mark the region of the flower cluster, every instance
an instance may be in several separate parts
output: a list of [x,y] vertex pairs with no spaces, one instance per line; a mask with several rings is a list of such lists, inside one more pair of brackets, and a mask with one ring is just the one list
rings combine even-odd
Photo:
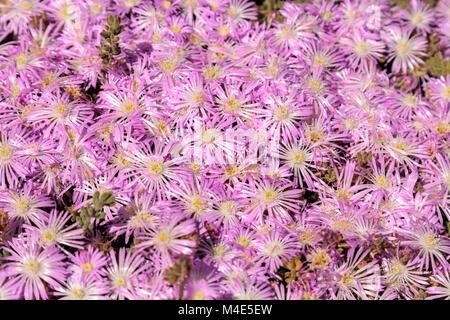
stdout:
[[450,299],[450,159],[450,98],[449,43],[450,1],[334,0],[283,2],[279,10],[258,11],[257,3],[241,0],[0,0],[0,299]]

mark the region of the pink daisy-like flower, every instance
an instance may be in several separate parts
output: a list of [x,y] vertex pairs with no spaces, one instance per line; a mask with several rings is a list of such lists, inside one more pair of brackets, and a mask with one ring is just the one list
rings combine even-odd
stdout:
[[27,300],[36,299],[48,299],[49,295],[44,285],[44,282],[51,287],[55,288],[59,287],[61,283],[65,281],[65,264],[63,261],[65,257],[56,246],[50,246],[43,248],[39,246],[34,238],[29,235],[20,239],[15,238],[3,248],[10,254],[7,258],[7,262],[2,267],[6,269],[11,279],[14,283],[14,289]]
[[289,234],[284,235],[279,232],[274,231],[270,232],[266,235],[261,236],[257,241],[258,254],[260,261],[266,263],[269,271],[274,272],[285,262],[296,255],[298,246],[298,241]]
[[249,209],[246,210],[244,214],[246,217],[247,221],[259,221],[260,223],[266,220],[265,212],[267,209],[268,218],[272,218],[281,221],[291,221],[292,219],[289,213],[290,211],[295,212],[300,209],[300,202],[299,198],[301,193],[300,189],[293,189],[289,190],[292,184],[286,184],[272,183],[268,181],[262,181],[251,179],[248,184],[242,184],[242,190],[243,194],[248,200]]
[[110,299],[116,299],[123,300],[125,296],[124,295],[125,290],[131,285],[131,278],[144,272],[146,268],[143,257],[140,256],[136,253],[123,247],[119,249],[118,258],[116,258],[116,254],[113,249],[110,252],[110,262],[107,268],[107,274],[110,284]]
[[60,296],[59,300],[105,300],[109,299],[107,295],[110,289],[106,280],[100,280],[91,276],[85,277],[72,276],[66,281],[66,287],[58,288],[54,294],[56,296]]
[[361,267],[359,266],[369,252],[368,250],[351,248],[347,256],[347,260],[339,266],[334,269],[339,279],[335,284],[335,289],[336,291],[331,294],[337,299],[354,300],[358,297],[366,298],[371,296],[375,296],[382,288],[381,276],[379,274],[379,269],[376,265],[375,261],[368,263]]
[[403,245],[410,246],[415,249],[419,250],[418,254],[413,262],[418,262],[421,269],[427,269],[431,266],[433,271],[437,269],[436,261],[446,268],[448,268],[449,264],[445,256],[450,254],[450,241],[447,237],[437,234],[429,225],[417,223],[415,225],[411,225],[412,229],[399,229],[399,233],[403,235],[406,239],[400,243]]
[[236,280],[230,285],[230,289],[235,299],[240,300],[274,300],[274,292],[268,283],[263,282],[259,282],[256,278],[250,277],[243,281]]
[[58,212],[57,210],[53,209],[51,213],[46,217],[45,217],[40,220],[35,221],[36,227],[32,226],[24,226],[31,231],[29,232],[35,233],[39,243],[43,248],[53,245],[59,246],[64,251],[66,251],[64,247],[71,247],[81,249],[83,243],[82,239],[84,238],[82,229],[76,229],[77,225],[73,224],[66,227],[67,222],[71,219],[71,214],[68,212]]
[[28,170],[21,164],[19,160],[20,158],[17,153],[20,149],[20,142],[14,139],[17,137],[21,137],[24,131],[19,128],[8,130],[6,130],[2,127],[0,127],[0,186],[3,188],[9,186],[13,186],[17,184],[19,176],[25,176]]
[[163,266],[167,267],[171,265],[173,261],[172,255],[187,255],[191,254],[196,246],[195,241],[184,238],[197,230],[192,219],[186,220],[183,214],[172,213],[172,216],[162,215],[158,225],[143,232],[137,237],[141,242],[135,247],[142,250],[149,249],[154,255],[158,255]]
[[0,207],[7,212],[12,219],[20,219],[29,222],[30,220],[37,221],[45,219],[48,215],[44,208],[50,208],[54,207],[54,201],[47,196],[32,191],[34,187],[32,183],[28,183],[19,191],[9,190],[0,192]]
[[1,270],[0,273],[0,300],[14,300],[18,299],[16,293],[13,281],[9,280],[7,280],[8,278],[8,272],[5,270]]
[[411,71],[420,64],[424,62],[423,61],[420,56],[424,56],[427,42],[423,37],[416,35],[412,37],[410,32],[402,30],[398,27],[393,27],[388,29],[387,36],[387,45],[389,49],[388,57],[388,61],[393,61],[392,70],[396,72],[406,73],[408,70]]
[[433,24],[434,17],[434,13],[429,6],[420,0],[412,0],[408,6],[407,10],[400,12],[399,17],[400,17],[406,20],[407,26],[408,28],[415,29],[421,33],[424,34],[430,33],[431,27],[432,22]]
[[72,273],[72,276],[77,277],[83,277],[87,276],[95,278],[101,278],[107,274],[105,268],[108,264],[107,257],[99,250],[90,245],[87,248],[87,250],[78,251],[73,254],[69,256],[71,261],[71,263],[68,268],[68,271]]
[[220,281],[222,277],[221,273],[207,265],[203,263],[198,263],[200,264],[195,264],[193,269],[189,272],[187,283],[185,284],[186,296],[187,299],[198,300],[211,300],[216,299],[219,295],[221,290],[221,286]]
[[449,269],[444,269],[445,271],[434,275],[430,278],[437,284],[427,288],[427,293],[430,295],[425,299],[429,300],[434,299],[441,299],[450,300],[450,276],[448,270]]

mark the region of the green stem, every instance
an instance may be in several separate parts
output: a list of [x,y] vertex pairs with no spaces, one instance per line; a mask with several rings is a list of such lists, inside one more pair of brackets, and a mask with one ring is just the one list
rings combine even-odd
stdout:
[[183,282],[182,280],[179,286],[179,300],[183,300],[184,295],[184,291],[185,279],[183,279]]

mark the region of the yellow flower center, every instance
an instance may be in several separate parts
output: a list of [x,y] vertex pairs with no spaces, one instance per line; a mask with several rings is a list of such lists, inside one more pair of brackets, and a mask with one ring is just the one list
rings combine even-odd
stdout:
[[286,107],[280,107],[276,109],[275,114],[276,118],[280,121],[287,120],[290,116],[290,112],[288,108]]
[[164,72],[166,73],[170,73],[175,70],[175,69],[178,65],[178,64],[175,60],[171,59],[167,59],[160,62],[159,61],[159,65]]
[[445,100],[449,100],[450,98],[450,86],[446,86],[442,89],[441,93],[441,97]]
[[235,205],[234,201],[226,201],[220,205],[220,213],[224,216],[230,216],[233,214],[233,210],[235,206]]
[[96,2],[94,3],[90,6],[91,13],[95,15],[97,15],[101,13],[102,9],[102,5],[99,3]]
[[212,129],[205,129],[207,130],[202,130],[201,138],[202,140],[202,144],[205,145],[210,144],[215,141],[215,137],[214,132]]
[[411,23],[416,27],[420,27],[424,21],[424,18],[422,14],[420,13],[416,13],[411,16]]
[[120,287],[124,287],[126,283],[124,277],[122,276],[123,277],[119,277],[116,281],[116,286]]
[[209,66],[203,73],[203,75],[207,78],[215,79],[217,77],[218,73],[218,67],[214,66]]
[[314,64],[319,66],[323,66],[327,64],[327,60],[326,57],[322,56],[315,56],[314,60]]
[[86,262],[85,264],[84,262],[82,269],[84,273],[89,273],[93,270],[93,266],[90,262]]
[[437,245],[439,241],[440,240],[433,235],[429,235],[422,239],[421,238],[421,242],[422,246],[428,249],[434,249]]
[[266,254],[270,256],[275,257],[279,256],[284,252],[284,248],[283,247],[280,243],[276,241],[271,241],[273,242],[269,242],[266,248]]
[[375,185],[380,188],[387,188],[388,186],[388,181],[386,177],[381,175],[380,176],[376,178]]
[[400,261],[396,260],[392,262],[392,269],[393,273],[397,275],[401,275],[408,271],[407,270],[406,266],[401,263]]
[[194,171],[195,172],[197,172],[201,167],[199,164],[195,163],[190,163],[189,165],[190,169]]
[[344,187],[343,189],[336,190],[336,195],[337,199],[343,202],[348,202],[349,200],[353,195],[353,194],[349,192],[348,193]]
[[294,161],[297,163],[301,163],[302,162],[304,158],[303,153],[299,152],[297,153],[296,153],[294,157]]
[[404,56],[408,55],[411,51],[411,47],[409,42],[406,40],[402,40],[397,43],[396,48],[397,54],[400,56]]
[[450,133],[450,124],[442,121],[441,121],[436,125],[436,129],[439,134],[443,135],[448,133],[449,131]]
[[49,243],[53,241],[55,239],[56,235],[53,230],[48,230],[43,233],[43,237],[45,242]]
[[322,81],[318,79],[310,78],[309,78],[307,82],[307,85],[309,89],[311,89],[312,92],[317,94],[322,88]]
[[278,69],[274,66],[270,66],[268,69],[269,73],[273,76],[275,75]]
[[354,47],[354,52],[360,57],[366,57],[369,53],[371,49],[369,43],[365,41],[361,41],[357,43],[356,43]]
[[66,3],[62,5],[58,12],[58,17],[65,21],[67,21],[72,18],[73,13],[73,9],[71,5],[67,3]]
[[217,10],[219,6],[216,2],[212,1],[209,3],[209,4],[212,11],[216,11]]
[[263,190],[261,194],[261,202],[263,202],[265,204],[273,203],[276,200],[277,196],[277,192],[274,190],[270,189],[268,190]]
[[64,111],[66,107],[65,104],[61,103],[59,103],[56,107],[55,111],[58,116],[62,116]]
[[133,111],[136,107],[136,106],[132,100],[127,100],[123,105],[122,103],[122,108],[121,108],[124,113],[128,113]]
[[292,33],[292,29],[289,27],[285,27],[281,29],[281,30],[283,36],[287,36],[290,35],[291,31]]
[[250,240],[246,237],[244,236],[240,236],[236,241],[237,243],[245,248],[248,248],[250,244]]
[[15,59],[17,68],[19,71],[25,69],[26,65],[28,61],[28,57],[24,54],[19,54]]
[[32,6],[30,2],[28,1],[24,1],[21,6],[23,10],[30,10]]
[[329,10],[324,10],[324,12],[322,14],[322,18],[324,21],[328,21],[331,17],[332,16],[332,12]]
[[153,177],[157,177],[161,175],[164,171],[164,164],[162,159],[156,159],[149,161],[148,168],[148,170]]
[[194,196],[189,205],[191,211],[198,213],[202,212],[206,207],[206,201],[198,196],[196,196],[198,195]]
[[346,218],[342,218],[342,219],[334,221],[332,225],[333,229],[339,231],[349,232],[353,230],[354,228],[353,224],[347,219]]
[[169,242],[170,238],[170,232],[167,230],[161,230],[158,236],[157,235],[157,240],[161,243],[165,244]]
[[78,299],[80,300],[84,298],[85,297],[85,293],[84,290],[80,289],[75,289],[73,290],[72,291],[72,295],[74,299]]
[[313,268],[326,269],[326,268],[331,261],[331,257],[328,254],[325,249],[319,249],[318,251],[313,253],[309,256],[309,260],[311,261],[311,267]]
[[312,130],[310,133],[310,138],[313,143],[321,141],[325,138],[324,137],[323,133],[319,130]]
[[354,280],[350,275],[350,273],[346,273],[341,280],[345,285],[350,286],[350,287],[354,285]]
[[6,145],[2,146],[0,146],[0,161],[2,161],[9,160],[13,154],[13,153],[10,147]]
[[205,299],[205,295],[204,293],[200,291],[196,291],[193,295],[193,300],[203,300]]
[[407,95],[406,95],[403,101],[406,106],[410,108],[412,108],[416,107],[416,97],[413,95],[409,94]]
[[34,275],[36,275],[40,272],[41,266],[39,262],[35,261],[31,261],[27,263],[26,267],[29,272]]
[[314,293],[311,293],[306,291],[303,293],[302,300],[316,300],[316,297]]
[[181,27],[176,24],[175,24],[171,26],[171,31],[176,35],[180,34],[181,30]]
[[450,170],[448,170],[442,174],[442,180],[444,184],[447,188],[448,189],[450,189]]
[[125,0],[124,3],[127,8],[131,8],[140,4],[141,0]]
[[223,25],[219,27],[219,31],[218,31],[220,36],[225,37],[229,35],[230,34],[229,29],[225,26]]
[[316,238],[316,234],[311,230],[304,230],[299,236],[300,239],[303,244],[307,244],[312,245],[314,242]]
[[235,99],[231,97],[225,105],[225,111],[232,112],[236,112],[239,108],[240,107],[240,103]]
[[223,258],[225,253],[225,249],[223,245],[219,244],[213,248],[213,257],[215,260],[219,260]]

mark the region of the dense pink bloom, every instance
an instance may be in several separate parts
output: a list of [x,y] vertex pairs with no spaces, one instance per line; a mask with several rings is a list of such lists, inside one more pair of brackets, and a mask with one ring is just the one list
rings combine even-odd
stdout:
[[448,234],[450,211],[450,76],[445,68],[450,50],[450,1],[332,0],[284,1],[222,0],[0,0],[0,299],[341,299],[352,300],[419,299],[449,299],[450,241]]
[[3,266],[12,277],[14,284],[14,289],[21,296],[28,300],[33,299],[48,299],[48,293],[44,286],[44,282],[54,288],[60,286],[60,283],[65,281],[65,264],[63,261],[65,257],[56,246],[50,246],[46,248],[42,248],[37,244],[36,239],[28,235],[28,236],[13,240],[5,250],[10,253],[7,263]]

